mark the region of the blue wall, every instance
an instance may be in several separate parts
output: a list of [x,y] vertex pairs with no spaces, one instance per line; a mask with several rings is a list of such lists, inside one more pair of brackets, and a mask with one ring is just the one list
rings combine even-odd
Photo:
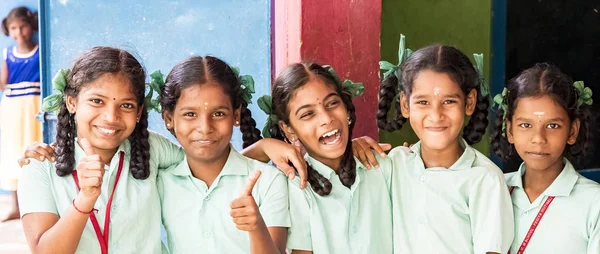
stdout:
[[[256,99],[264,94],[270,93],[270,0],[222,0],[216,1],[200,0],[158,0],[154,1],[140,0],[119,1],[115,0],[90,0],[86,1],[64,0],[49,0],[44,2],[45,17],[43,21],[46,35],[43,54],[47,61],[43,69],[43,75],[48,81],[59,68],[71,68],[73,59],[87,48],[100,45],[124,48],[139,56],[149,73],[159,68],[166,75],[174,64],[192,55],[211,55],[219,57],[232,65],[240,67],[242,73],[252,75],[256,83],[256,93],[253,98],[254,103],[250,106],[260,130],[266,119],[256,104]],[[150,129],[161,133],[175,140],[166,130],[159,114],[152,113],[150,117]],[[236,129],[232,142],[237,148],[241,149],[241,134]]]

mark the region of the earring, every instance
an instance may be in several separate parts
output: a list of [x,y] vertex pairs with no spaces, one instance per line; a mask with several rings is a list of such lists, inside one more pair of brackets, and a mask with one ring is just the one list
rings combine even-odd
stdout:
[[171,127],[171,124],[169,123],[166,124],[168,129],[169,128]]
[[290,141],[293,145],[296,141],[297,141],[295,137],[292,137]]
[[136,122],[139,123],[140,118],[138,118],[140,117],[136,118]]
[[352,123],[352,119],[351,121],[350,117],[347,118],[348,124],[349,125],[353,124]]
[[235,125],[239,125],[239,121],[237,121],[236,120]]

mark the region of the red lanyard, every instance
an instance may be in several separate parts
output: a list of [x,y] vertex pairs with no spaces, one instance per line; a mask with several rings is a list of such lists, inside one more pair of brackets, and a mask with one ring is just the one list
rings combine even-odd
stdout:
[[[100,245],[102,254],[107,254],[108,252],[109,228],[110,216],[112,200],[114,195],[115,190],[121,174],[123,165],[124,157],[124,153],[120,151],[120,157],[118,169],[114,185],[111,194],[110,194],[106,208],[105,218],[104,225],[104,235],[101,230],[98,222],[94,213],[90,213],[90,219],[94,228],[96,235]],[[77,171],[71,171],[78,189],[79,191],[80,189],[78,181]]]
[[[531,238],[533,234],[540,222],[543,216],[554,199],[556,197],[552,196],[548,196],[548,197],[540,209],[540,210],[533,221],[531,226],[517,252],[517,254],[523,254],[525,249],[529,243]],[[510,188],[509,192],[512,196],[513,189],[514,191],[514,186]],[[510,250],[508,253],[510,254]]]

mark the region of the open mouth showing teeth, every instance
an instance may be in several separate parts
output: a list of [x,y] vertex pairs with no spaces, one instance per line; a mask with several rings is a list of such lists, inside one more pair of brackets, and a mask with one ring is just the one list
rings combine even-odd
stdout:
[[341,134],[338,128],[322,135],[319,139],[319,142],[326,145],[330,145],[335,143],[340,140]]
[[111,135],[115,133],[117,131],[113,129],[101,128],[103,127],[97,127],[97,130],[101,133],[107,135]]

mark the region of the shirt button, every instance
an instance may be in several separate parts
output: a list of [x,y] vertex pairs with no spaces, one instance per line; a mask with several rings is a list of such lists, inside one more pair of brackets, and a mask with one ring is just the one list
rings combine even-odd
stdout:
[[427,180],[427,177],[423,175],[423,176],[420,177],[420,180],[423,182]]
[[210,238],[211,234],[210,232],[205,232],[204,235],[205,238]]
[[208,195],[203,199],[206,201],[210,200],[210,195]]
[[358,232],[358,229],[355,225],[353,228],[353,232],[356,233]]

